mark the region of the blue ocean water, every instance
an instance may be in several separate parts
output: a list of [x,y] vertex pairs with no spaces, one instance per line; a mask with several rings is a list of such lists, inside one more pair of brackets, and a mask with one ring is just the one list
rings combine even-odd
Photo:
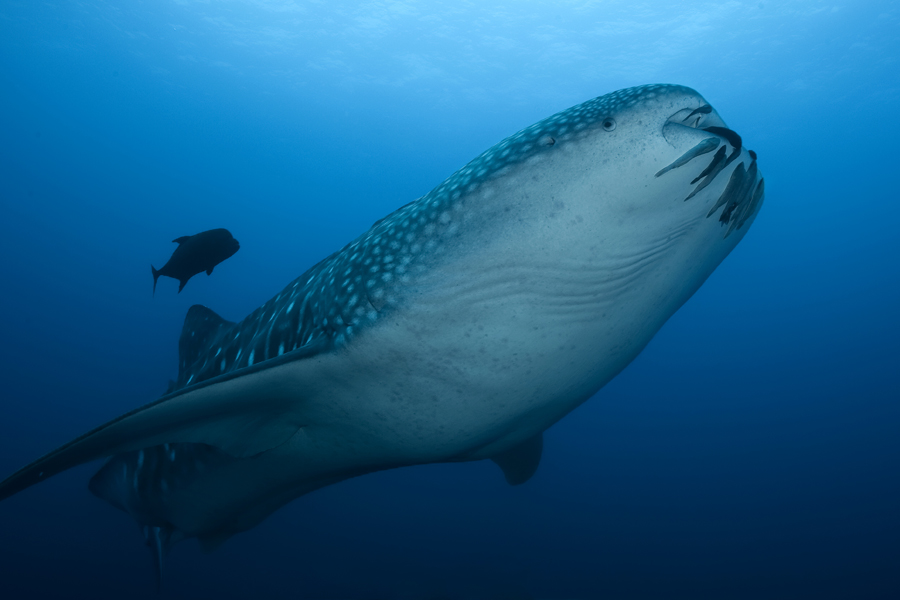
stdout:
[[[230,320],[239,320],[308,268],[368,228],[378,218],[420,196],[496,141],[559,110],[620,88],[660,81],[695,87],[758,154],[767,189],[765,205],[745,239],[627,369],[590,400],[546,432],[543,461],[531,482],[511,488],[490,461],[405,468],[352,479],[302,497],[208,555],[191,541],[177,545],[166,563],[164,598],[900,598],[900,346],[897,158],[900,135],[900,2],[868,2],[295,2],[291,1],[27,2],[7,0],[0,5],[0,253],[0,376],[0,478],[103,421],[158,397],[177,372],[177,340],[187,307],[202,303]],[[153,598],[156,592],[151,559],[134,522],[87,492],[96,463],[63,473],[0,504],[0,598]],[[242,242],[239,253],[176,294],[177,282],[162,279],[154,298],[149,263],[160,266],[174,249],[170,239],[225,226]]]

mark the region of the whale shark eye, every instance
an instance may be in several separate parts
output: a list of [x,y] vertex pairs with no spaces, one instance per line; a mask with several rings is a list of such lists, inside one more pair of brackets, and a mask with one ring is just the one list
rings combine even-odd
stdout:
[[616,128],[616,124],[615,120],[610,117],[607,118],[602,121],[602,127],[607,131],[612,131]]

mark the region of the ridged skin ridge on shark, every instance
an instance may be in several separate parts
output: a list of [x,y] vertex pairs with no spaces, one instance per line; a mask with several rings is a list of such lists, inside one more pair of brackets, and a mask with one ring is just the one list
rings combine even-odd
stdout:
[[79,463],[110,456],[89,484],[92,492],[135,517],[159,565],[170,545],[194,536],[207,548],[255,525],[285,503],[305,493],[352,476],[412,464],[493,459],[511,484],[522,484],[536,471],[543,448],[542,432],[596,392],[626,366],[741,240],[762,204],[764,187],[754,154],[696,91],[678,85],[649,85],[612,92],[549,117],[492,146],[424,196],[376,222],[371,229],[291,282],[284,290],[238,323],[226,321],[204,306],[191,307],[179,341],[179,373],[165,395],[58,448],[0,483],[0,500]]

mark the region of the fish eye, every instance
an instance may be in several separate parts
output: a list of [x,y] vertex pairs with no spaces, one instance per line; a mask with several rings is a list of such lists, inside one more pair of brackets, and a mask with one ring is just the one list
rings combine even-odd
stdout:
[[543,146],[553,146],[556,140],[552,136],[548,135],[543,135],[545,136],[541,137],[538,143]]
[[602,123],[602,127],[607,131],[613,131],[616,127],[616,123],[614,119],[610,117],[606,117]]

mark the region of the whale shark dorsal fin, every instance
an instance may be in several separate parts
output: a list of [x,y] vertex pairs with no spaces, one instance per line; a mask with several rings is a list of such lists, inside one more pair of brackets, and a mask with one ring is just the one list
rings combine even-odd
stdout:
[[499,466],[503,472],[507,482],[511,485],[519,485],[529,480],[538,468],[542,452],[543,444],[542,432],[537,434],[514,447],[491,457],[491,460]]
[[206,358],[211,348],[235,327],[235,323],[226,320],[213,311],[206,307],[198,304],[190,307],[185,317],[178,344],[179,354],[179,372],[177,384],[184,387],[197,361]]
[[172,240],[174,244],[175,243],[181,244],[185,242],[193,236],[182,236]]

